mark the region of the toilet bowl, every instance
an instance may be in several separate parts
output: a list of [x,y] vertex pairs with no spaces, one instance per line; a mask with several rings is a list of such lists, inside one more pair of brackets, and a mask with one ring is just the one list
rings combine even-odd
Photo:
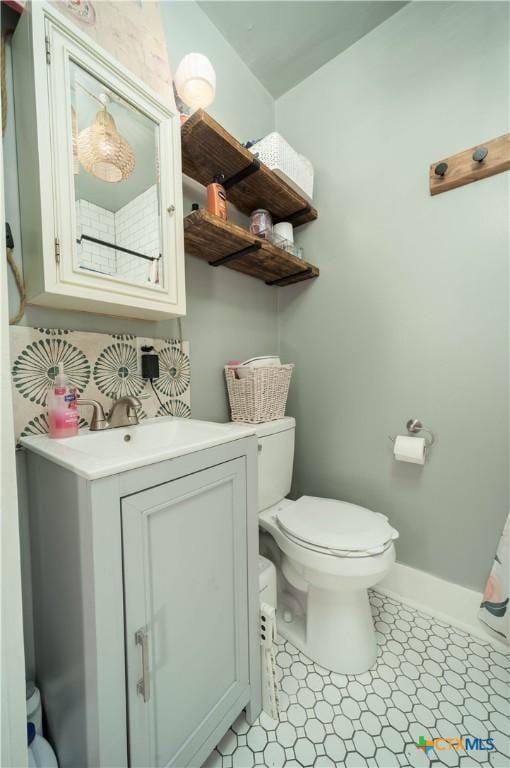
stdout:
[[277,620],[278,632],[319,665],[338,673],[357,674],[368,670],[376,660],[377,646],[367,590],[383,579],[395,561],[394,541],[399,537],[385,516],[354,504],[336,500],[305,496],[294,502],[283,497],[289,492],[293,457],[295,421],[287,418],[260,426],[257,430],[259,442],[259,520],[261,552],[275,563],[278,579]]

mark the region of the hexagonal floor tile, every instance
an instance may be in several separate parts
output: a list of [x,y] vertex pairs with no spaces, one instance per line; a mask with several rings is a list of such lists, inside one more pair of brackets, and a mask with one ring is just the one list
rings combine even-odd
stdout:
[[332,724],[335,734],[339,736],[344,740],[351,739],[354,732],[353,721],[344,715],[337,715],[334,719]]
[[303,726],[307,719],[306,710],[299,704],[293,704],[289,706],[287,712],[287,716],[288,720],[292,725],[297,726]]
[[331,734],[326,737],[324,741],[324,746],[326,754],[336,763],[340,763],[344,759],[346,751],[343,740],[335,734]]
[[232,757],[232,768],[252,768],[254,765],[254,755],[252,751],[247,747],[239,747],[235,752]]
[[506,736],[510,738],[510,718],[500,713],[495,711],[490,714],[490,723],[499,731]]
[[290,675],[284,675],[284,676],[281,682],[281,687],[283,691],[289,695],[296,695],[299,689],[299,684],[298,680],[294,677]]
[[373,757],[375,753],[375,744],[373,739],[371,735],[362,731],[357,731],[354,735],[353,740],[356,751],[362,755],[367,758]]
[[389,749],[394,753],[398,753],[403,751],[404,746],[404,742],[400,733],[392,727],[388,726],[383,728],[381,734],[384,744]]
[[372,684],[373,689],[375,693],[383,699],[386,699],[390,697],[392,693],[392,689],[388,683],[384,680],[378,677],[375,677]]
[[326,701],[320,700],[315,704],[314,709],[314,713],[318,720],[325,724],[333,721],[334,717],[334,711],[332,705]]
[[331,684],[324,686],[322,693],[324,698],[328,703],[332,705],[339,704],[341,700],[341,696],[340,691],[335,685]]
[[314,743],[321,743],[324,741],[326,734],[326,730],[324,724],[314,717],[307,719],[304,727],[306,736],[308,739]]
[[288,748],[292,747],[297,739],[297,735],[295,727],[289,722],[285,722],[279,724],[276,729],[276,736],[277,742],[281,744],[284,748]]
[[381,730],[381,726],[380,719],[370,711],[367,711],[362,713],[360,721],[363,731],[372,736],[376,736],[380,734]]
[[413,704],[411,700],[408,695],[400,690],[398,690],[392,693],[391,702],[395,707],[403,712],[407,713],[411,712],[413,708]]
[[365,768],[368,764],[366,759],[362,755],[357,752],[351,752],[346,755],[345,764],[346,768]]
[[358,681],[348,682],[347,691],[349,696],[356,700],[360,702],[364,700],[366,696],[365,689]]
[[290,671],[293,677],[299,680],[304,680],[307,675],[307,669],[305,665],[300,661],[294,661],[290,667]]
[[264,750],[263,754],[264,758],[264,765],[268,768],[281,768],[285,765],[286,757],[285,752],[282,746],[276,742],[268,744]]
[[343,714],[351,720],[354,721],[359,719],[361,712],[361,710],[358,702],[348,696],[341,701],[341,710]]
[[312,672],[307,675],[306,679],[306,683],[309,688],[313,691],[317,692],[321,691],[324,687],[324,679],[316,672]]
[[314,744],[307,738],[302,738],[297,740],[296,744],[294,746],[295,757],[302,766],[312,766],[317,756]]
[[496,694],[489,697],[490,704],[498,713],[509,715],[510,713],[510,709],[508,701],[508,694],[504,699],[500,694]]
[[268,740],[267,736],[267,732],[259,725],[254,725],[250,730],[247,735],[247,744],[249,748],[255,752],[263,751],[266,745]]
[[300,705],[306,709],[310,709],[314,707],[317,701],[316,694],[307,687],[303,687],[298,690],[297,695],[297,701]]
[[408,718],[404,712],[394,707],[390,707],[387,712],[387,716],[389,724],[399,732],[406,732],[408,728],[409,724]]

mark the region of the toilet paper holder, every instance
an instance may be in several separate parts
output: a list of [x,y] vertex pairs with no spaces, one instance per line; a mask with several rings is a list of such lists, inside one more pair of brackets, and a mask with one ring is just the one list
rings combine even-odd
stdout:
[[[432,430],[425,426],[421,420],[417,419],[409,419],[406,423],[406,427],[409,434],[414,435],[424,431],[428,436],[425,441],[427,449],[429,448],[434,444],[435,440],[435,436]],[[395,437],[390,437],[390,439],[393,443],[395,441]]]

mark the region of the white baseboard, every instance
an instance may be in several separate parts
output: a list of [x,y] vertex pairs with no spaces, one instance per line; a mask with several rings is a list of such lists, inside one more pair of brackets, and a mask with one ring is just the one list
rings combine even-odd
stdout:
[[375,590],[394,598],[433,616],[490,643],[500,651],[508,653],[509,647],[493,635],[490,629],[478,620],[478,612],[482,597],[480,593],[403,564],[397,562],[385,579],[376,586]]

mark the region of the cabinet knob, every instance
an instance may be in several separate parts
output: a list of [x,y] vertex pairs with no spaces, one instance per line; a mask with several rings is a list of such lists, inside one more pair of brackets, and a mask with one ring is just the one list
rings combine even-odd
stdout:
[[445,162],[441,162],[435,167],[434,171],[435,175],[440,177],[444,177],[448,168],[448,164]]
[[175,205],[171,205],[167,208],[167,212],[170,214],[173,214],[175,211]]
[[478,147],[474,152],[472,157],[475,162],[481,163],[487,157],[488,153],[488,149],[485,147]]

